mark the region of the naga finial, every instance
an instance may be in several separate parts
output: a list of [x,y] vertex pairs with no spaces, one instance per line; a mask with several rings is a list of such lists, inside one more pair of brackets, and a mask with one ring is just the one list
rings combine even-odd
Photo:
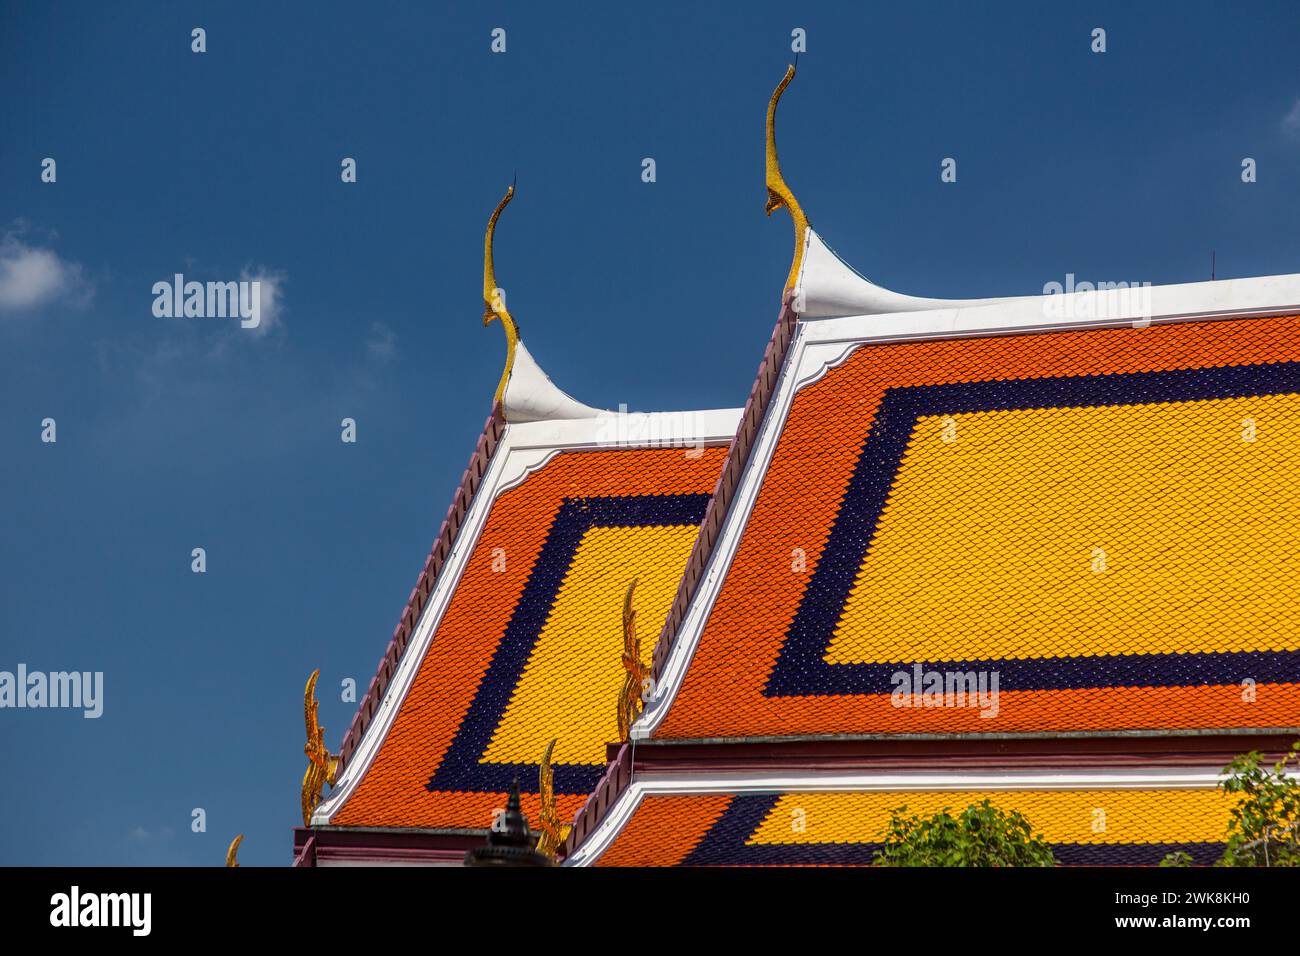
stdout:
[[618,740],[623,741],[628,739],[632,725],[641,713],[643,688],[651,669],[642,662],[639,639],[636,628],[636,614],[632,603],[637,580],[633,579],[629,584],[625,593],[622,616],[623,628],[623,641],[622,664],[625,671],[625,679],[618,696]]
[[797,280],[805,234],[810,222],[783,177],[777,152],[775,137],[775,119],[777,105],[781,96],[795,75],[795,65],[790,65],[771,97],[766,116],[766,184],[768,196],[765,213],[770,216],[776,209],[783,207],[787,208],[793,220],[795,239],[794,257],[785,288],[792,288]]
[[235,837],[229,846],[226,856],[225,866],[228,868],[237,868],[240,866],[236,858],[239,847],[245,835],[241,833]]
[[338,757],[330,754],[324,743],[324,729],[318,722],[318,702],[315,698],[314,692],[320,671],[316,668],[307,681],[304,698],[304,715],[307,740],[303,750],[309,761],[302,782],[302,804],[303,826],[309,826],[312,814],[320,803],[324,784],[334,785],[338,766]]
[[552,764],[552,754],[558,738],[553,738],[546,747],[539,766],[540,817],[537,827],[539,834],[537,845],[538,851],[553,859],[556,853],[568,837],[570,826],[561,823],[557,810],[554,789],[554,770]]
[[495,227],[501,213],[513,197],[516,188],[512,183],[490,217],[485,236],[483,300],[485,308],[483,322],[485,327],[495,319],[499,319],[505,331],[507,342],[507,353],[506,362],[494,398],[494,404],[501,402],[512,370],[519,337],[517,325],[506,307],[505,293],[497,284],[494,267],[493,248]]

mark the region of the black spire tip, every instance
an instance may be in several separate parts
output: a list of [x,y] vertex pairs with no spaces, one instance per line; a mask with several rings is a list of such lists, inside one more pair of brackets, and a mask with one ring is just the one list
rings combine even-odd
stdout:
[[522,810],[517,776],[512,783],[504,811],[494,823],[488,834],[486,844],[466,852],[464,866],[505,866],[524,867],[551,866],[552,862],[546,855],[536,850],[535,843],[526,817]]

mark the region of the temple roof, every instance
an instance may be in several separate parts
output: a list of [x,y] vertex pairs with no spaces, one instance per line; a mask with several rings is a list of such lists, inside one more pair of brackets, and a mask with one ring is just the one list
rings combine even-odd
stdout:
[[[834,320],[801,325],[758,441],[710,561],[717,587],[696,594],[664,664],[657,696],[634,733],[663,739],[817,734],[982,733],[1294,727],[1300,698],[1300,594],[1295,588],[1300,511],[1291,492],[1300,475],[1300,319],[1295,316],[1146,325],[1146,318],[1119,316],[1105,329],[1079,318],[1074,329],[1021,335],[1010,305],[975,308],[999,335],[951,335],[952,312]],[[999,706],[936,706],[919,700],[932,671],[997,679]],[[1276,294],[1266,280],[1238,280],[1242,308]],[[1190,286],[1151,290],[1156,313],[1185,300]]]
[[616,704],[622,677],[621,601],[628,582],[637,579],[636,611],[655,628],[663,620],[709,502],[739,411],[616,415],[505,424],[457,529],[452,546],[414,620],[406,646],[374,711],[330,795],[313,816],[313,825],[484,829],[517,776],[529,815],[536,813],[539,763],[549,740],[559,738],[553,758],[558,811],[570,817],[605,767],[605,743],[616,736]]
[[1216,787],[1213,773],[1144,774],[1128,772],[1082,774],[1066,781],[1046,774],[1010,782],[1005,776],[942,774],[864,778],[856,781],[809,778],[779,787],[721,779],[691,781],[689,785],[657,780],[635,783],[611,810],[605,822],[566,863],[578,866],[859,866],[872,864],[894,811],[905,806],[904,816],[927,816],[947,809],[953,815],[986,799],[1003,812],[1019,811],[1050,846],[1058,863],[1065,865],[1157,865],[1169,852],[1184,851],[1198,864],[1209,864],[1221,856],[1233,798]]
[[[744,410],[629,415],[597,411],[556,388],[523,345],[492,268],[492,231],[513,187],[488,222],[484,276],[485,324],[500,320],[508,348],[493,415],[380,670],[345,742],[337,787],[311,819],[316,826],[485,829],[517,777],[529,817],[538,812],[543,753],[550,754],[559,819],[576,815],[568,865],[780,865],[869,863],[893,806],[926,813],[990,798],[1003,810],[1023,810],[1065,863],[1153,863],[1177,848],[1206,863],[1220,852],[1228,808],[1209,764],[1132,771],[1146,757],[1105,752],[1116,740],[1185,735],[1234,741],[1295,731],[1300,722],[1300,555],[1300,275],[968,300],[919,298],[883,289],[840,260],[809,224],[775,158],[775,110],[792,68],[768,103],[767,210],[789,209],[796,247],[776,326]],[[1015,747],[1107,736],[1101,751],[1081,747],[1053,774],[967,754],[917,773],[818,767],[817,742]],[[647,638],[638,651],[654,677],[626,743],[619,728],[620,685],[638,670],[625,662],[622,599],[635,580],[635,612]],[[808,750],[757,773],[735,754],[775,743]],[[634,741],[660,761],[668,772],[636,772]],[[1117,759],[1090,771],[1087,753]],[[1098,804],[1113,822],[1093,829]]]
[[[728,504],[697,575],[685,581],[656,650],[655,688],[631,737],[666,750],[670,773],[637,772],[625,747],[576,820],[566,865],[854,865],[871,863],[893,806],[924,814],[990,799],[1000,808],[1023,811],[1063,864],[1152,865],[1177,849],[1206,864],[1221,855],[1229,808],[1217,772],[1234,748],[1300,728],[1300,561],[1292,544],[1300,535],[1300,302],[1300,275],[965,301],[923,300],[890,293],[843,266],[809,227],[777,329],[746,412],[718,489]],[[1036,741],[1065,741],[1061,768],[1035,775],[1033,758],[955,772],[964,757],[917,757],[922,773],[808,771],[821,764],[817,740],[861,747],[891,740],[984,744],[989,755]],[[1184,765],[1153,770],[1117,769],[1124,740],[1181,735],[1221,743],[1219,763],[1182,754]],[[772,755],[763,773],[734,771],[746,753],[787,739],[801,756]],[[1178,763],[1179,743],[1167,740],[1160,761]],[[1093,830],[1099,807],[1110,823]]]
[[[529,815],[539,812],[543,777],[556,800],[545,808],[558,844],[561,823],[587,796],[605,766],[605,745],[618,735],[620,690],[625,678],[624,594],[636,582],[629,610],[658,633],[705,517],[740,410],[639,413],[601,411],[572,398],[549,379],[524,345],[495,272],[493,242],[497,222],[516,192],[512,184],[489,219],[484,242],[483,325],[500,322],[506,337],[506,358],[490,418],[392,641],[341,749],[336,785],[311,816],[311,825],[458,830],[487,828],[516,779]],[[654,645],[648,639],[638,653],[647,663]]]
[[883,289],[841,261],[813,230],[781,172],[775,149],[775,106],[795,73],[791,67],[773,95],[767,114],[768,211],[785,206],[795,223],[796,248],[778,330],[793,329],[758,377],[772,389],[744,418],[761,424],[733,444],[726,512],[700,575],[684,583],[655,655],[655,689],[632,736],[662,740],[905,734],[1030,734],[1281,729],[1300,726],[1300,591],[1295,589],[1300,510],[1292,493],[1300,470],[1300,275],[1164,286],[1083,284],[1058,294],[963,300],[916,298]]

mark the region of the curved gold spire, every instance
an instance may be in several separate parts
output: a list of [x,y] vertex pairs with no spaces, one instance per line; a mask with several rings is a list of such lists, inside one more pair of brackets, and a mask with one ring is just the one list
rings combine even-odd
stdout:
[[540,809],[538,826],[539,836],[537,846],[538,851],[553,859],[556,853],[568,837],[570,827],[561,822],[557,810],[554,789],[554,771],[552,763],[552,755],[558,738],[553,738],[545,749],[539,765],[539,789]]
[[241,833],[235,837],[229,846],[227,851],[225,867],[230,868],[237,868],[241,865],[237,861],[237,855],[238,849],[245,835]]
[[795,75],[795,65],[790,65],[771,97],[766,116],[766,182],[768,197],[766,208],[767,216],[780,207],[787,208],[793,220],[795,239],[794,257],[785,288],[791,289],[797,280],[804,237],[810,223],[783,177],[776,148],[775,133],[775,118],[777,105],[781,96]]
[[507,353],[506,362],[494,398],[494,404],[503,401],[505,389],[513,368],[519,338],[518,327],[506,307],[504,291],[496,283],[493,255],[494,232],[498,218],[513,197],[515,189],[512,183],[490,217],[485,236],[483,299],[485,309],[482,321],[485,327],[495,319],[499,319],[505,331],[507,342]]
[[619,693],[617,705],[617,724],[618,740],[622,742],[628,739],[631,727],[641,714],[643,707],[642,697],[645,681],[650,677],[651,669],[642,662],[639,639],[636,627],[636,613],[632,602],[638,579],[633,579],[627,587],[624,598],[622,616],[624,641],[621,661],[626,675]]
[[304,697],[304,715],[307,740],[303,750],[309,761],[303,778],[301,796],[301,807],[304,826],[310,826],[311,816],[321,801],[324,784],[335,785],[338,766],[338,757],[329,753],[324,742],[324,729],[318,722],[318,702],[315,698],[315,688],[320,672],[317,668],[311,674],[306,685]]

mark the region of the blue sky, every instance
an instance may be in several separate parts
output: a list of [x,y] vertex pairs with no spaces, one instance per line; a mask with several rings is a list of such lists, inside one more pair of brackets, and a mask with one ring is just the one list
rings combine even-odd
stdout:
[[[0,3],[0,515],[0,669],[104,671],[105,714],[0,709],[0,864],[219,865],[231,836],[245,831],[242,863],[287,864],[302,772],[301,685],[318,665],[327,742],[336,749],[355,709],[338,698],[344,677],[368,685],[488,412],[504,352],[500,327],[481,327],[481,242],[485,219],[516,172],[520,192],[498,228],[497,271],[530,349],[559,385],[589,404],[649,410],[741,405],[775,319],[792,246],[787,217],[764,218],[762,119],[767,99],[789,60],[791,29],[808,31],[798,77],[783,101],[778,134],[786,176],[815,226],[849,262],[890,289],[932,296],[1031,294],[1072,272],[1082,279],[1163,283],[1208,279],[1213,249],[1220,277],[1300,272],[1295,226],[1300,212],[1300,13],[1292,3],[1068,4],[1015,3],[285,4]],[[200,281],[262,276],[276,288],[275,309],[257,335],[228,320],[154,318],[152,287],[177,272]],[[341,418],[357,419],[357,444],[339,441]],[[341,158],[357,158],[358,182],[340,182]],[[958,159],[958,182],[940,183],[942,158]],[[207,549],[207,574],[190,573],[192,548]],[[208,52],[191,53],[190,30],[206,28]],[[1107,53],[1090,52],[1092,28],[1107,29]],[[44,157],[57,160],[57,183],[39,181]],[[1242,158],[1257,160],[1258,182],[1241,182]],[[492,28],[506,29],[506,53],[489,51]],[[57,420],[57,444],[40,442],[45,417]],[[206,809],[207,833],[190,832],[193,808]],[[657,182],[641,182],[642,158],[656,159]]]

